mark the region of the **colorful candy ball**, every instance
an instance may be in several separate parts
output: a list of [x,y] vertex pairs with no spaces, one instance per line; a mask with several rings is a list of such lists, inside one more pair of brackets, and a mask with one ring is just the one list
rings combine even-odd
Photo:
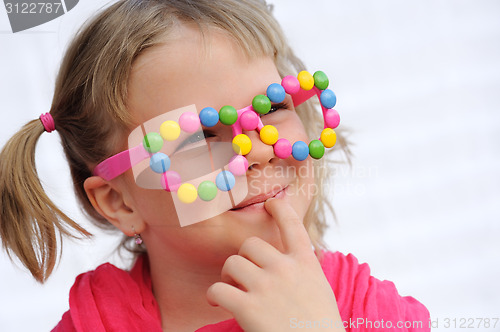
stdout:
[[238,154],[244,155],[248,154],[251,150],[252,146],[252,143],[249,137],[245,134],[239,134],[233,138],[232,145],[234,151]]
[[300,84],[297,78],[297,77],[290,75],[283,77],[281,84],[285,90],[286,93],[290,94],[294,94],[300,91]]
[[308,157],[309,153],[309,148],[307,144],[302,141],[298,141],[293,144],[292,149],[292,155],[296,160],[301,161],[305,160]]
[[221,108],[219,112],[219,118],[221,122],[225,125],[232,125],[237,121],[238,117],[237,110],[232,106],[226,105]]
[[255,111],[260,114],[266,114],[270,111],[271,107],[271,102],[269,98],[267,96],[263,95],[258,95],[253,98],[252,102],[252,106]]
[[329,84],[329,80],[326,74],[322,71],[316,71],[313,75],[314,80],[314,84],[318,89],[323,90],[327,89]]
[[309,144],[309,153],[311,157],[315,159],[319,159],[322,157],[323,157],[325,151],[325,147],[321,141],[317,140],[312,140]]
[[214,108],[210,107],[204,107],[200,112],[199,117],[201,122],[203,126],[208,127],[212,127],[216,125],[218,123],[219,119],[219,113]]
[[332,90],[328,89],[327,89],[323,91],[322,90],[320,97],[320,101],[321,103],[325,108],[329,109],[333,108],[336,104],[337,99],[336,96]]
[[171,162],[169,157],[166,154],[159,152],[155,154],[150,158],[150,168],[155,172],[161,174],[167,172],[170,167]]
[[176,140],[179,136],[181,131],[181,129],[178,123],[174,121],[169,120],[162,123],[160,127],[160,134],[163,139],[168,141],[172,141]]
[[168,171],[162,174],[162,181],[161,181],[163,189],[170,192],[174,192],[177,191],[182,181],[180,176],[177,172],[173,171]]
[[314,79],[312,75],[307,71],[302,71],[298,74],[297,78],[300,84],[300,87],[304,90],[311,90],[314,86]]
[[180,201],[187,204],[191,203],[195,201],[198,195],[198,193],[196,187],[192,184],[188,183],[184,183],[182,184],[181,184],[177,191],[177,195]]
[[204,181],[199,184],[198,189],[198,196],[204,201],[209,201],[213,200],[216,196],[218,191],[216,185],[211,181]]
[[155,153],[159,151],[160,151],[163,146],[163,139],[159,133],[154,132],[150,132],[144,136],[143,142],[143,146],[146,151],[150,153]]
[[278,131],[274,126],[270,125],[266,125],[261,129],[259,134],[262,141],[263,142],[268,145],[274,145],[277,141],[279,137]]
[[292,146],[290,142],[286,139],[285,138],[281,138],[274,144],[273,149],[274,147],[274,152],[276,156],[282,159],[285,159],[289,157],[292,153]]
[[228,164],[228,168],[230,172],[237,176],[241,176],[245,174],[247,172],[248,166],[248,162],[247,158],[241,155],[234,155],[230,160]]
[[232,189],[234,187],[235,183],[235,178],[233,174],[229,171],[224,170],[219,173],[216,177],[216,185],[219,190],[224,191],[228,191]]
[[330,109],[326,111],[325,116],[324,118],[326,127],[333,128],[337,128],[337,125],[338,127],[340,121],[340,117],[337,111],[333,109]]
[[268,87],[266,91],[266,94],[270,101],[274,103],[281,103],[285,100],[286,94],[285,90],[281,84],[275,83],[271,83]]
[[247,110],[240,115],[240,124],[243,129],[247,131],[251,131],[256,129],[259,123],[259,117],[256,112],[249,110]]
[[200,120],[199,115],[192,112],[184,112],[179,118],[179,124],[182,130],[188,133],[193,133],[197,131],[200,126]]
[[324,128],[322,132],[320,138],[321,141],[326,148],[330,148],[334,146],[336,143],[336,138],[337,140],[336,134],[334,130],[330,128]]

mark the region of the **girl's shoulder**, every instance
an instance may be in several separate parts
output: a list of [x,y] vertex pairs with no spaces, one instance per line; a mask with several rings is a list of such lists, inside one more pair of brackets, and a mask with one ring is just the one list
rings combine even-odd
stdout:
[[385,280],[380,280],[372,276],[368,264],[364,263],[360,264],[355,256],[351,254],[346,255],[340,252],[323,251],[320,260],[324,273],[334,292],[344,324],[352,328],[369,328],[374,325],[394,331],[429,331],[429,313],[425,306],[411,296],[400,296],[393,282]]
[[128,331],[162,331],[159,309],[152,293],[148,259],[143,255],[138,257],[132,269],[128,271],[119,268],[109,263],[102,264],[94,270],[78,275],[70,291],[69,301],[70,309],[63,316],[59,324],[54,328],[52,332],[65,331],[109,331],[113,330]]
[[351,253],[347,254],[337,251],[334,252],[323,250],[319,258],[322,268],[328,280],[339,282],[355,281],[359,283],[365,282],[367,278],[369,278],[371,273],[370,268],[367,263],[359,263],[358,259]]

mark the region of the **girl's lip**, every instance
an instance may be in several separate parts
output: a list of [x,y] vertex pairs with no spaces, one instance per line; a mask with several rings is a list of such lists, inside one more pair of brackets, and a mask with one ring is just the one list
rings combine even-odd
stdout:
[[264,204],[266,200],[272,197],[280,198],[285,195],[285,191],[288,186],[286,186],[276,190],[268,193],[255,196],[250,199],[246,200],[242,202],[229,211],[239,211],[246,210],[263,209]]

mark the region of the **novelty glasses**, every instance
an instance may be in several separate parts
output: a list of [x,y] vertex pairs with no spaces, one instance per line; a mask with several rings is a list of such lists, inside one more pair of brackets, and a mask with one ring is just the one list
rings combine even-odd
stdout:
[[[274,154],[279,158],[285,159],[291,157],[301,162],[309,156],[317,160],[324,156],[325,148],[332,148],[336,142],[336,134],[334,130],[339,124],[339,114],[333,108],[336,103],[336,97],[332,90],[328,89],[329,81],[327,76],[320,70],[311,75],[308,71],[302,71],[296,76],[287,76],[282,79],[281,84],[275,83],[268,86],[265,95],[258,95],[253,98],[251,105],[238,110],[231,106],[224,106],[218,111],[211,107],[205,107],[198,113],[196,106],[192,105],[169,111],[145,122],[131,132],[128,139],[129,149],[106,159],[95,167],[93,174],[99,176],[108,181],[132,169],[137,186],[148,189],[161,189],[174,193],[172,197],[180,224],[184,226],[215,216],[232,208],[245,199],[248,189],[245,175],[248,169],[248,162],[245,156],[252,150],[252,141],[243,131],[257,131],[262,142],[273,147]],[[285,138],[280,138],[276,127],[263,124],[260,117],[270,112],[274,104],[280,104],[285,100],[286,94],[291,95],[294,105],[298,106],[316,94],[319,98],[323,112],[324,127],[319,138],[308,143],[301,141],[291,142]],[[207,142],[201,125],[208,128],[220,123],[232,128],[232,142]]]

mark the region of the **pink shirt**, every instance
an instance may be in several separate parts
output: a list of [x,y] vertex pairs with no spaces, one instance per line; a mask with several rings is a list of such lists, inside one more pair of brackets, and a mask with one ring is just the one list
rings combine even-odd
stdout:
[[[108,263],[101,265],[95,270],[79,275],[70,291],[70,309],[63,316],[61,322],[51,331],[87,331],[91,332],[120,331],[162,331],[159,309],[151,290],[148,260],[141,255],[130,272],[122,270]],[[321,262],[321,266],[335,294],[344,327],[348,331],[429,331],[429,312],[424,306],[412,297],[401,297],[392,282],[378,280],[370,275],[370,270],[367,264],[360,264],[352,254],[347,255],[337,252],[325,252]],[[234,319],[205,326],[196,331],[201,332],[209,332],[213,331],[230,332],[243,331]],[[326,328],[332,326],[332,321],[300,321],[290,318],[290,327],[301,330],[314,325]]]

